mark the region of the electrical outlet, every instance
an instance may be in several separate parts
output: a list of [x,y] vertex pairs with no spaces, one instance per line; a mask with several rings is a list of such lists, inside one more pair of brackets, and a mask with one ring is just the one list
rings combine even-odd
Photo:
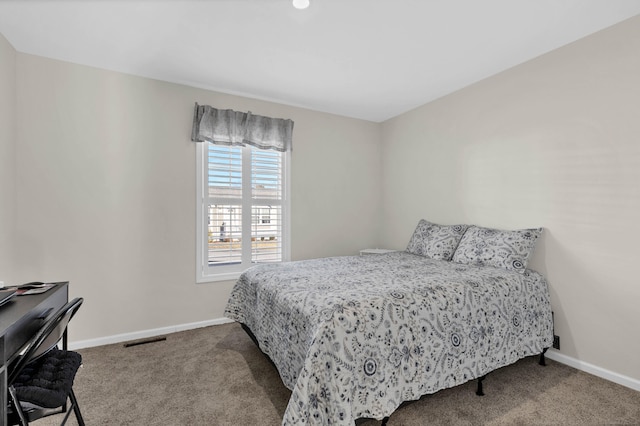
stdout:
[[560,337],[558,335],[554,335],[553,345],[552,345],[554,349],[560,350]]

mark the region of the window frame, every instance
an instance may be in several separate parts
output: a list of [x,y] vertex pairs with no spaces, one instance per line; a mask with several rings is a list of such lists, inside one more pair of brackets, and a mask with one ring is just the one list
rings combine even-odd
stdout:
[[[201,283],[236,280],[245,269],[256,264],[252,262],[217,266],[208,266],[208,219],[206,195],[208,188],[208,157],[207,153],[209,142],[196,143],[196,264],[196,282]],[[279,152],[282,156],[282,165],[283,169],[282,178],[282,233],[281,238],[282,262],[291,260],[290,247],[290,187],[290,172],[291,152]],[[247,146],[242,147],[242,182],[243,187],[242,196],[242,206],[252,205],[251,181],[251,163],[246,161],[247,155],[245,151],[258,148]],[[251,226],[243,226],[242,251],[251,250]],[[250,236],[245,237],[244,232],[246,228]]]

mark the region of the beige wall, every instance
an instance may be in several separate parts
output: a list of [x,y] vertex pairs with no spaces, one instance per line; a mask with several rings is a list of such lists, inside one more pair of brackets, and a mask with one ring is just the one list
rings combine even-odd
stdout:
[[549,277],[562,354],[640,380],[638,328],[640,291],[634,266],[638,260],[640,189],[640,18],[635,18],[383,123],[382,125],[85,67],[18,53],[0,36],[0,232],[0,272],[15,282],[64,279],[72,281],[71,292],[87,299],[72,332],[71,340],[83,340],[220,318],[232,283],[195,284],[195,152],[189,137],[193,102],[294,119],[292,257],[296,259],[356,253],[360,248],[376,245],[403,249],[420,217],[443,223],[469,223],[506,228],[543,226],[547,229],[531,265]]
[[13,238],[15,191],[15,142],[16,138],[15,125],[16,91],[15,74],[16,52],[0,33],[0,280],[8,284],[13,278]]
[[543,227],[547,228],[531,265],[549,278],[557,333],[562,339],[560,353],[640,381],[640,332],[640,288],[638,275],[640,220],[640,16],[514,68],[383,123],[384,213],[383,240],[392,248],[404,248],[419,218],[447,224],[468,223],[500,228]]
[[212,92],[23,54],[17,54],[17,156],[16,280],[70,280],[72,296],[83,296],[86,300],[72,331],[71,340],[83,340],[221,318],[233,282],[195,284],[195,144],[189,141],[194,102],[271,116],[291,118],[295,121],[292,166],[292,255],[294,259],[352,254],[375,243],[380,201],[380,124]]

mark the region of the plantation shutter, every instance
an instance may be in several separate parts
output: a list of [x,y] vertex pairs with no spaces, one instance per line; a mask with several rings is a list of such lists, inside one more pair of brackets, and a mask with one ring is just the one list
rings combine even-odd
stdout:
[[[250,216],[250,263],[257,263],[282,261],[283,245],[283,167],[282,154],[278,152],[233,146],[227,146],[208,144],[208,212],[209,264],[214,265],[225,265],[243,262],[243,236],[246,225],[243,212],[249,212]],[[243,180],[244,161],[249,163],[250,174],[245,174],[247,182]],[[251,193],[250,197],[244,196],[246,189]]]
[[283,194],[282,165],[282,155],[274,151],[253,149],[251,159],[252,199],[252,263],[280,261],[282,258],[282,237],[282,222],[283,218],[282,209]]
[[240,263],[242,259],[242,209],[243,205],[242,182],[242,148],[235,146],[226,146],[209,144],[207,157],[208,167],[207,205],[208,209],[208,264],[221,265]]

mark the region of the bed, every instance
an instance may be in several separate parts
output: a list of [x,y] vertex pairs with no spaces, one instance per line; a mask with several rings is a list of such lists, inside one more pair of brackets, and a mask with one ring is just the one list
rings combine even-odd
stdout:
[[[438,232],[426,232],[424,227],[443,227],[421,220],[406,250],[378,255],[336,257],[254,266],[243,273],[232,290],[225,312],[226,316],[243,324],[277,368],[285,386],[293,391],[281,424],[353,425],[358,418],[385,419],[404,402],[479,378],[498,368],[511,364],[522,358],[543,353],[553,343],[553,325],[547,282],[541,274],[525,267],[532,246],[524,259],[512,255],[523,247],[511,241],[511,254],[492,246],[488,255],[486,247],[492,236],[465,240],[471,227],[455,230],[457,241],[442,249],[442,239],[437,243]],[[496,259],[510,268],[492,266]],[[429,254],[429,248],[439,244],[440,248]],[[422,233],[416,238],[422,223]]]

